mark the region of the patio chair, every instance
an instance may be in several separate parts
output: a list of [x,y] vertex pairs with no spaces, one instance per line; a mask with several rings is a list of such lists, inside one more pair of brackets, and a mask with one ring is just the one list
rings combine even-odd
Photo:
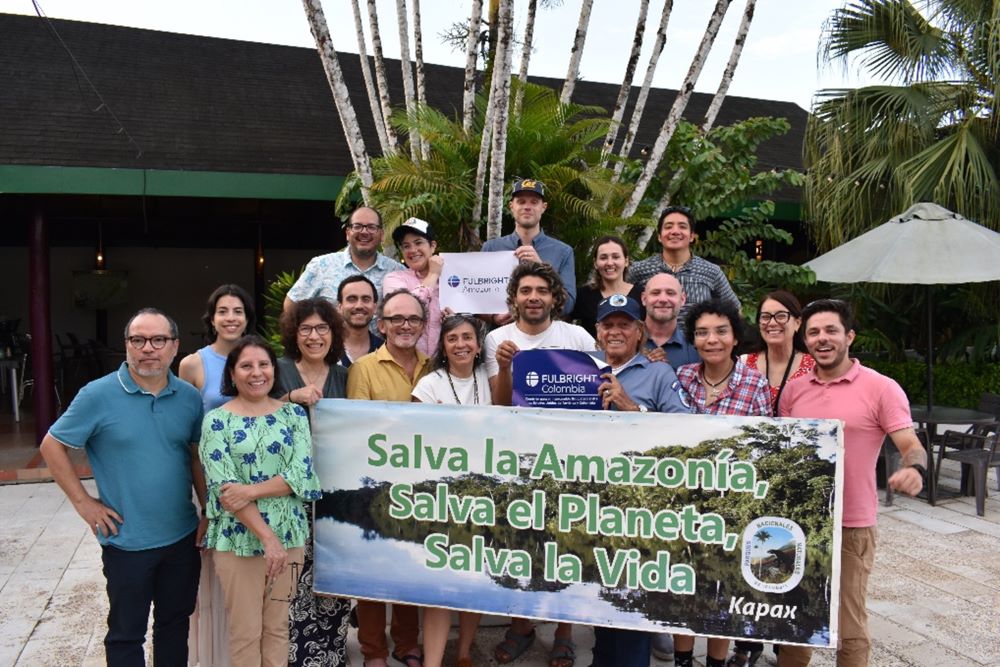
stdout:
[[977,515],[983,516],[985,508],[987,470],[992,467],[1000,469],[1000,452],[998,452],[997,444],[1000,437],[1000,424],[994,423],[987,427],[981,427],[978,433],[957,433],[952,431],[952,445],[960,448],[947,452],[943,441],[940,447],[935,476],[940,474],[941,461],[945,458],[957,461],[972,468],[976,499]]

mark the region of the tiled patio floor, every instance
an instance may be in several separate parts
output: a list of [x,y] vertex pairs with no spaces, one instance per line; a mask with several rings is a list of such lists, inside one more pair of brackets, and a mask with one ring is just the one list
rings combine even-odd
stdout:
[[[880,542],[869,598],[874,644],[873,666],[1000,666],[1000,494],[996,493],[988,501],[985,518],[976,517],[973,498],[950,499],[933,508],[920,500],[898,497],[894,506],[880,508]],[[0,486],[0,665],[27,667],[102,665],[106,606],[98,545],[55,484],[49,482]],[[539,630],[540,640],[518,665],[544,665],[554,626],[545,623]],[[479,665],[493,664],[486,656],[504,629],[483,627],[478,640]],[[589,665],[592,634],[586,627],[576,627],[579,666]],[[832,652],[817,650],[813,665],[834,665]],[[957,488],[957,470],[945,470],[943,486]],[[361,665],[354,635],[351,640],[352,664]]]

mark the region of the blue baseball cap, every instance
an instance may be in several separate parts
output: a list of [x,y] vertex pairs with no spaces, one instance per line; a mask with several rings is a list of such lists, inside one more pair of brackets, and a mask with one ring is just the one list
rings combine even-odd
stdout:
[[619,294],[614,294],[601,302],[598,306],[596,320],[601,321],[610,315],[616,313],[621,313],[637,321],[642,320],[641,309],[640,304],[634,299],[625,295]]
[[539,180],[527,179],[518,179],[514,181],[511,194],[511,198],[522,192],[529,192],[539,195],[543,200],[546,199],[544,184]]

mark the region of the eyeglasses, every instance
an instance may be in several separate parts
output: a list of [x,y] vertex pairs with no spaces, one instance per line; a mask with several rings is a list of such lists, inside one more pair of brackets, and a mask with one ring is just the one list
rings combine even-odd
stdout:
[[144,337],[142,336],[130,336],[125,339],[135,350],[142,350],[145,346],[147,342],[151,345],[154,350],[158,350],[164,348],[168,341],[172,341],[177,340],[177,337],[163,336]]
[[309,337],[314,331],[318,336],[323,336],[329,334],[331,330],[330,325],[323,323],[324,324],[310,325],[300,325],[297,330],[299,335],[303,337]]
[[768,324],[773,320],[779,324],[785,324],[790,320],[791,314],[789,311],[779,311],[774,313],[764,312],[759,313],[758,320],[760,324]]
[[345,229],[358,233],[359,232],[363,232],[374,233],[382,229],[381,225],[375,224],[347,223],[349,224],[345,224]]
[[703,340],[708,338],[713,333],[720,338],[726,337],[732,333],[732,328],[727,326],[719,327],[714,329],[700,328],[694,330],[694,338]]
[[418,316],[413,316],[407,317],[399,315],[388,317],[381,317],[382,321],[388,322],[397,327],[403,326],[405,324],[414,327],[421,325],[425,322],[425,318]]

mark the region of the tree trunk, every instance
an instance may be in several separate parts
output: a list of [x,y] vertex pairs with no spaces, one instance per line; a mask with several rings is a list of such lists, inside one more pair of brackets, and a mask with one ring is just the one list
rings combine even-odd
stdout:
[[[537,7],[537,0],[529,0],[527,11],[527,15],[518,77],[520,84],[515,97],[514,110],[514,116],[519,115],[523,104],[524,87],[527,81],[528,70],[532,48],[534,25]],[[645,3],[649,0],[643,0]]]
[[483,0],[472,0],[472,13],[469,24],[469,32],[466,45],[466,62],[464,78],[463,103],[463,128],[466,133],[471,133],[475,110],[475,79],[477,55],[476,50],[481,27],[482,8]]
[[657,138],[649,157],[638,180],[630,198],[621,214],[622,219],[634,215],[666,151],[667,146],[694,91],[694,87],[727,10],[733,0],[717,0],[716,4],[698,50],[692,60],[691,65]]
[[351,155],[355,169],[361,179],[363,200],[367,206],[370,200],[369,191],[373,181],[370,161],[359,125],[329,32],[321,5],[320,0],[303,0],[303,4],[313,37],[315,41],[335,102]]
[[414,87],[409,42],[406,0],[396,0],[397,20],[400,48],[400,60],[406,112],[408,120],[411,159],[415,164],[419,162],[421,152],[421,138],[415,124],[416,107],[414,93]]
[[581,60],[586,38],[593,0],[582,0],[580,15],[571,53],[570,61],[565,81],[560,97],[560,104],[569,104],[579,73],[579,65]]
[[642,46],[645,24],[648,11],[649,0],[641,0],[631,52],[613,113],[610,126],[607,133],[602,151],[601,162],[605,167],[607,160],[613,149],[631,88],[634,75]]
[[384,119],[387,138],[393,152],[398,151],[398,139],[390,121],[392,111],[389,93],[377,13],[376,0],[368,0],[369,23],[372,36],[372,42],[376,79],[382,113]]
[[665,45],[666,32],[672,10],[673,0],[665,0],[660,22],[643,83],[636,101],[626,135],[618,154],[621,159],[614,165],[613,174],[614,183],[618,181],[624,166],[624,162],[629,156],[643,113],[659,58]]
[[[732,80],[737,65],[739,61],[754,12],[756,0],[747,0],[742,20],[737,33],[728,63],[720,81],[719,87],[708,108],[701,130],[702,134],[707,134],[713,126]],[[686,172],[685,168],[681,167],[673,175],[656,207],[656,211],[661,211],[670,204],[672,196]],[[644,246],[652,235],[652,228],[648,228],[639,235],[639,242]]]
[[503,208],[503,196],[505,188],[505,164],[506,144],[509,114],[509,104],[512,39],[512,0],[500,0],[498,39],[493,81],[495,111],[493,121],[493,132],[491,153],[491,167],[488,200],[487,239],[497,238],[500,234]]
[[386,155],[392,152],[386,132],[386,120],[379,105],[378,96],[374,83],[366,51],[365,34],[358,0],[352,0],[352,6],[355,22],[361,68],[371,111],[375,123],[382,154]]
[[713,126],[722,103],[727,93],[739,61],[754,14],[756,0],[747,0],[741,23],[738,30],[730,57],[721,79],[719,87],[708,108],[702,127],[702,132],[707,134]]
[[[422,44],[422,32],[420,8],[419,0],[411,0],[413,8],[414,40],[415,44],[416,82],[416,91],[417,109],[423,109],[426,105],[426,96],[425,77]],[[430,148],[428,143],[421,138],[421,156],[424,161],[429,160],[430,156]]]

